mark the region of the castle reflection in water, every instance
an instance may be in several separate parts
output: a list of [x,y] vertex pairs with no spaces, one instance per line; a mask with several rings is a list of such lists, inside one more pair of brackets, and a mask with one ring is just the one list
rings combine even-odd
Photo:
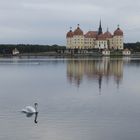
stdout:
[[70,83],[74,83],[79,87],[83,79],[85,79],[85,77],[89,80],[96,80],[98,82],[99,86],[99,90],[101,90],[102,82],[103,79],[106,79],[108,82],[110,79],[110,78],[114,79],[114,80],[118,87],[119,87],[120,82],[122,81],[123,75],[123,70],[124,60],[122,59],[111,59],[106,57],[106,58],[99,59],[95,60],[76,60],[68,60],[67,63],[67,76],[68,80]]

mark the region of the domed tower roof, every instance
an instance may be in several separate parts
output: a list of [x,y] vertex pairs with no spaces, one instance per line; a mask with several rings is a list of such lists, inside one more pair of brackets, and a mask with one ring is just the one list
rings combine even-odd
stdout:
[[70,30],[67,34],[66,37],[68,38],[72,38],[73,36],[72,28],[70,26]]
[[112,38],[112,35],[109,31],[107,27],[107,30],[104,34],[105,37],[108,38]]
[[114,32],[114,36],[123,36],[123,31],[119,28],[119,24],[118,27]]
[[80,29],[79,24],[78,25],[77,29],[75,29],[74,34],[75,35],[83,35],[83,31]]

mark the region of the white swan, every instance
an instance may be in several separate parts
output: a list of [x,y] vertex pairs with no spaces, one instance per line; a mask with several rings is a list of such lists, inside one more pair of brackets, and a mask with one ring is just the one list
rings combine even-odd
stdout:
[[35,107],[30,106],[26,106],[24,110],[23,108],[21,112],[28,114],[34,114],[38,112],[37,109],[37,105],[39,104],[35,103],[34,105]]
[[25,109],[22,109],[21,112],[26,114],[26,117],[30,117],[34,115],[32,114],[35,114],[35,117],[34,122],[37,123],[38,121],[37,122],[38,113],[37,108],[38,104],[36,102],[34,105],[35,107],[30,106],[26,106]]

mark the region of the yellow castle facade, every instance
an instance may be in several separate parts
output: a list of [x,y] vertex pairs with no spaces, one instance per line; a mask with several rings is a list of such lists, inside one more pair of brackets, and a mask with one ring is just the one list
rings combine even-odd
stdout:
[[69,49],[106,49],[123,50],[124,48],[123,41],[124,39],[123,32],[118,25],[117,29],[116,29],[113,34],[109,32],[108,28],[107,31],[104,33],[103,33],[101,24],[101,20],[99,26],[98,31],[88,31],[88,32],[84,34],[83,30],[80,28],[79,23],[77,27],[73,32],[71,27],[70,29],[71,30],[67,32],[66,37],[67,42],[66,47]]

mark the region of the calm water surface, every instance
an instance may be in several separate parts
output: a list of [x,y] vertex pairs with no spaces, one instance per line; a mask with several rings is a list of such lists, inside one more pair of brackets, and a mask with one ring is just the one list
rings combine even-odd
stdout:
[[[0,139],[3,140],[139,140],[140,138],[140,59],[121,58],[117,59],[101,58],[103,59],[59,59],[37,58],[20,58],[2,59],[1,57],[0,62]],[[27,105],[33,105],[36,101],[39,104],[38,109],[39,110],[38,123],[34,124],[34,116],[28,118],[19,111]]]

